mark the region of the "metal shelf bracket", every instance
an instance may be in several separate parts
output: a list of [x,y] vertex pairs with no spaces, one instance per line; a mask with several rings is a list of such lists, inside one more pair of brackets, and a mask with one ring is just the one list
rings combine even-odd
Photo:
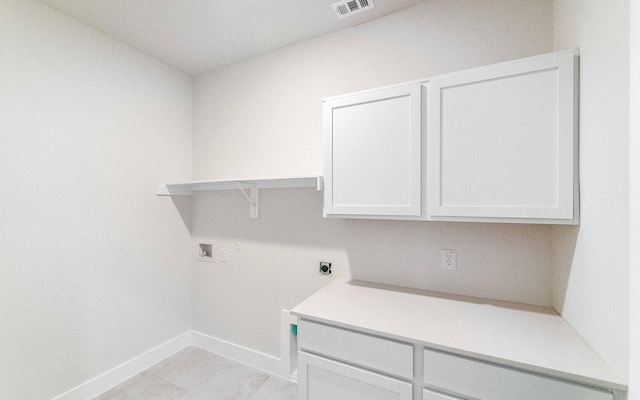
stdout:
[[[235,182],[238,188],[242,193],[249,203],[250,207],[250,218],[254,219],[258,219],[259,215],[259,190],[255,184],[244,182]],[[249,189],[249,194],[247,194],[245,189],[242,187],[241,183],[252,186]]]

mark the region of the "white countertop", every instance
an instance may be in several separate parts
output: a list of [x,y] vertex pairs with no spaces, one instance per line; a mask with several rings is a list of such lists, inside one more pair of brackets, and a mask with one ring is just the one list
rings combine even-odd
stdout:
[[434,292],[365,282],[337,279],[295,307],[291,312],[299,317],[352,329],[500,364],[593,385],[627,391],[627,385],[611,368],[552,308]]

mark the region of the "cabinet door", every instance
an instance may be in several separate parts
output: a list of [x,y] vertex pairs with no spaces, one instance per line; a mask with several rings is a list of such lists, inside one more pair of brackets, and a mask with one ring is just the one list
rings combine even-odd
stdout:
[[340,215],[420,216],[421,212],[421,154],[420,150],[421,130],[420,84],[413,84],[394,87],[325,101],[324,106],[325,168],[325,215]]
[[300,351],[298,359],[298,400],[331,400],[335,399],[346,400],[412,400],[412,384],[344,364],[308,354]]
[[577,206],[577,55],[573,52],[562,52],[449,74],[430,80],[430,119],[427,136],[428,170],[428,214],[435,219],[442,217],[518,218],[562,220],[570,224],[574,218],[574,200]]

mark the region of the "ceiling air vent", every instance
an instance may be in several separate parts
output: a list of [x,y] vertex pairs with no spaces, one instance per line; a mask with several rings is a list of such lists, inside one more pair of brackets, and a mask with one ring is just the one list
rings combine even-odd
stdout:
[[342,19],[370,9],[374,7],[373,0],[344,0],[331,4],[334,10],[340,19]]

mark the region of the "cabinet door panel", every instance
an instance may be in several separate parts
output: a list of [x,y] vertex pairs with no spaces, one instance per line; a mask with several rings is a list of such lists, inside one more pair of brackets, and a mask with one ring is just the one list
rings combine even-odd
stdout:
[[405,85],[363,94],[350,96],[325,102],[325,214],[380,215],[420,215],[420,156],[420,85]]
[[575,98],[574,53],[557,53],[546,56],[455,73],[431,80],[430,122],[428,134],[429,197],[428,212],[432,216],[563,219],[574,219]]
[[299,400],[326,400],[330,399],[351,400],[412,400],[412,388],[411,384],[344,364],[301,352],[298,359],[299,363],[298,388]]

